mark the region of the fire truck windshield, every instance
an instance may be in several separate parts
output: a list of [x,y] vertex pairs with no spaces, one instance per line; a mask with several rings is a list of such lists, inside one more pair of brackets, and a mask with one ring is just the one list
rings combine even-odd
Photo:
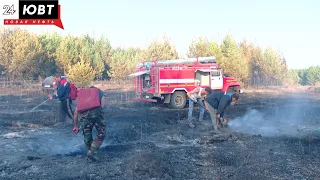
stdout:
[[143,77],[143,88],[150,88],[151,87],[150,76],[149,74],[144,74]]

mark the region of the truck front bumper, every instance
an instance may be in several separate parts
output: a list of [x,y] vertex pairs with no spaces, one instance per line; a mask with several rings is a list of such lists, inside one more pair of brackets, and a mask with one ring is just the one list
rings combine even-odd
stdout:
[[148,93],[136,93],[136,98],[134,99],[135,101],[146,102],[157,102],[157,99],[154,99],[155,95],[154,97],[154,94]]
[[157,100],[155,99],[141,98],[136,98],[133,100],[141,102],[157,102]]

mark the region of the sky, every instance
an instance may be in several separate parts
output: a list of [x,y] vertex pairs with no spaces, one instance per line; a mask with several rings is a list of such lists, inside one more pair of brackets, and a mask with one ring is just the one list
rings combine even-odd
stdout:
[[266,1],[250,0],[170,0],[90,0],[60,0],[61,10],[61,18],[65,29],[62,30],[54,26],[49,27],[43,26],[28,26],[27,29],[33,32],[39,33],[44,32],[57,32],[60,34],[65,34],[82,35],[87,33],[96,37],[103,35],[109,39],[112,46],[128,47],[131,46],[146,47],[149,43],[155,39],[159,39],[166,35],[175,46],[181,57],[185,55],[192,40],[198,37],[206,37],[210,40],[221,42],[226,34],[231,34],[235,40],[239,42],[244,39],[251,41],[263,48],[270,47],[283,53],[287,60],[288,68],[306,68],[312,65],[320,65],[320,1],[314,0],[270,0]]

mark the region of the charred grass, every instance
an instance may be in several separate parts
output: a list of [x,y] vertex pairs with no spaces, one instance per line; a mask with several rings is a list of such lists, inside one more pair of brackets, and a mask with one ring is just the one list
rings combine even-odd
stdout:
[[[205,114],[205,124],[197,125],[195,129],[190,129],[186,124],[187,109],[177,110],[168,109],[164,106],[151,103],[140,103],[132,101],[134,94],[130,89],[123,90],[108,88],[105,92],[107,103],[105,110],[105,117],[107,121],[107,136],[100,152],[100,161],[93,164],[86,163],[82,135],[75,135],[71,133],[72,125],[68,124],[53,126],[56,122],[57,102],[49,102],[38,109],[42,111],[30,113],[25,113],[47,98],[37,92],[25,94],[1,96],[8,103],[1,103],[2,110],[0,114],[1,146],[9,149],[3,152],[0,159],[0,179],[157,179],[315,179],[319,178],[320,159],[319,154],[320,137],[316,136],[296,137],[265,137],[258,134],[249,134],[238,132],[226,131],[222,134],[215,134],[212,129],[208,113]],[[245,114],[248,109],[255,109],[268,112],[271,107],[287,107],[293,104],[310,103],[310,109],[305,116],[317,123],[319,103],[314,95],[296,94],[288,106],[288,98],[293,97],[288,93],[264,92],[250,92],[242,95],[239,104],[227,110],[227,116],[231,119]],[[35,130],[38,134],[34,135],[30,130]],[[9,137],[8,133],[17,133]],[[63,151],[54,151],[60,147]],[[23,133],[28,130],[28,136]],[[45,132],[49,134],[42,135]]]

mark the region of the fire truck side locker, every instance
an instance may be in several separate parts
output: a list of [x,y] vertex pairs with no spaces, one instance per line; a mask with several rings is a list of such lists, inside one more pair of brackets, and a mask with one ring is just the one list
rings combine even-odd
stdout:
[[[160,79],[159,84],[160,88],[161,96],[164,97],[164,103],[169,105],[171,107],[176,109],[180,109],[185,107],[187,99],[186,92],[185,84],[183,83],[186,79],[182,76],[184,72],[181,70],[181,66],[173,66],[169,67],[166,67],[160,68],[159,77]],[[189,79],[190,83],[194,84],[194,79],[192,78],[193,79]]]

